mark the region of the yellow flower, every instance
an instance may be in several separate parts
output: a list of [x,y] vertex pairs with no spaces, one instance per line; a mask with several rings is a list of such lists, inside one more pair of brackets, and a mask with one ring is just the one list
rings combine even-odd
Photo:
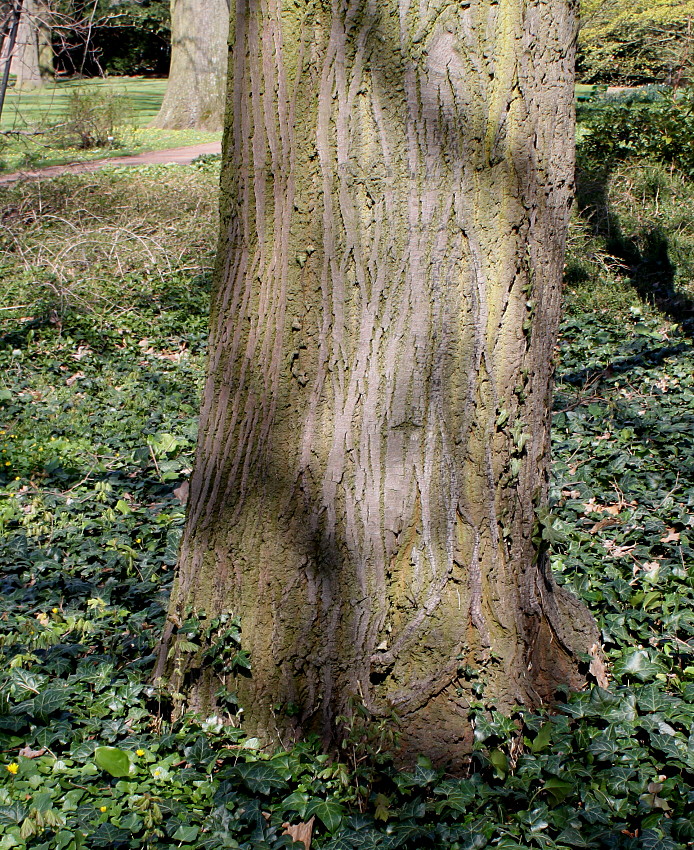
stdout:
[[11,462],[10,461],[6,461],[5,464],[5,466],[10,466],[11,464]]
[[10,774],[15,775],[16,775],[19,769],[19,765],[16,763],[11,763],[8,765],[6,765],[6,769]]
[[105,813],[107,810],[107,806],[103,805],[101,806],[100,807],[100,812]]
[[142,749],[137,749],[136,751],[136,755],[139,757],[143,756],[145,753],[146,752]]
[[137,537],[139,538],[136,538],[136,543],[141,543],[141,538]]
[[57,614],[59,611],[59,609],[57,608],[53,608],[52,611],[53,614]]

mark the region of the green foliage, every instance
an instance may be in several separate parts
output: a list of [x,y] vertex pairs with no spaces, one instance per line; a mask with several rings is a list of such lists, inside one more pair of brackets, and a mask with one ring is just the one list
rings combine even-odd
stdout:
[[692,52],[694,7],[692,0],[581,0],[581,28],[579,36],[578,64],[577,71],[580,79],[585,82],[635,85],[653,82],[663,82],[671,85],[691,75]]
[[694,176],[694,88],[689,88],[676,98],[665,92],[649,102],[642,102],[629,98],[605,103],[586,124],[587,132],[582,136],[579,147],[579,154],[584,164],[591,163],[602,169],[609,168],[616,163],[635,157],[645,157],[662,162],[671,163],[690,176]]
[[94,754],[94,760],[97,766],[114,777],[121,777],[128,776],[130,771],[130,760],[127,751],[114,747],[100,746],[95,749]]
[[[3,213],[2,280],[4,326],[0,344],[0,453],[0,656],[0,849],[73,850],[84,848],[300,850],[283,827],[315,817],[314,849],[503,850],[594,848],[683,850],[694,842],[694,583],[691,576],[694,494],[694,355],[683,312],[669,318],[636,292],[643,274],[652,292],[656,266],[643,264],[650,231],[659,226],[674,266],[693,262],[690,180],[665,168],[622,166],[598,192],[610,209],[584,205],[591,218],[573,229],[557,386],[551,507],[540,525],[560,580],[586,599],[600,622],[612,683],[567,697],[554,713],[502,715],[486,702],[481,676],[473,705],[474,749],[468,775],[454,779],[422,758],[408,770],[395,770],[389,750],[397,745],[398,718],[372,716],[358,697],[337,731],[343,759],[330,758],[315,739],[274,754],[218,716],[170,719],[168,698],[148,682],[184,517],[175,491],[190,472],[204,353],[211,208],[206,205],[216,178],[210,164],[200,168],[144,170],[135,177],[103,174],[52,181],[9,189]],[[222,678],[246,664],[236,618],[231,614],[213,619],[190,615],[183,633]],[[101,251],[98,233],[121,234],[127,223],[138,236],[121,251]],[[661,266],[669,285],[690,299],[689,277]],[[226,692],[224,712],[237,723],[233,693]]]
[[165,75],[168,71],[170,55],[170,3],[166,0],[111,0],[101,4],[100,12],[104,25],[97,28],[93,34],[90,47],[98,61],[98,68],[106,73],[118,75],[147,74]]

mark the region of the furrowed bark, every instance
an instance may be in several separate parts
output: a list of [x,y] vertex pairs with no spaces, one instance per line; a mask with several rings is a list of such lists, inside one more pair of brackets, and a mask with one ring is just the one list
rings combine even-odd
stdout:
[[237,689],[247,727],[268,740],[287,742],[316,729],[329,742],[336,718],[356,694],[375,715],[394,708],[402,720],[404,759],[421,751],[438,760],[459,760],[470,747],[470,670],[484,682],[485,696],[503,709],[549,701],[559,683],[583,684],[578,659],[598,638],[588,611],[553,583],[539,538],[537,513],[545,503],[549,456],[549,409],[565,238],[573,181],[573,63],[576,12],[574,0],[481,0],[452,4],[431,0],[339,0],[295,4],[282,0],[238,0],[232,16],[232,43],[222,189],[222,229],[213,305],[209,363],[186,529],[158,670],[199,709],[210,709],[218,682],[197,656],[178,650],[176,631],[191,611],[209,617],[228,611],[241,617],[243,645],[251,654],[252,676],[225,685]]

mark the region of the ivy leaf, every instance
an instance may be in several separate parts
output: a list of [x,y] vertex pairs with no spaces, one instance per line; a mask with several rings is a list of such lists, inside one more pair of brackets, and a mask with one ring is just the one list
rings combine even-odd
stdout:
[[554,777],[549,777],[544,784],[544,789],[547,793],[551,805],[556,806],[563,802],[573,789],[574,787],[573,783]]
[[0,806],[0,825],[19,825],[26,817],[28,812],[28,808],[20,803],[17,802],[10,806]]
[[639,847],[645,850],[677,850],[679,845],[669,838],[662,835],[659,830],[651,829],[644,829],[639,838]]
[[422,787],[430,784],[439,778],[440,772],[433,767],[431,762],[427,757],[419,756],[417,760],[417,764],[412,774],[413,781],[417,786]]
[[374,803],[375,803],[374,820],[386,822],[392,815],[390,807],[392,803],[391,798],[381,793],[376,795]]
[[287,788],[287,783],[275,768],[267,762],[258,761],[260,762],[247,762],[236,766],[235,771],[244,783],[252,792],[266,795],[276,788]]
[[385,850],[387,843],[387,837],[383,833],[373,829],[360,829],[358,832],[342,834],[334,839],[324,846],[324,850]]
[[69,698],[69,694],[63,689],[59,688],[49,688],[37,695],[33,701],[33,713],[38,717],[44,719],[64,706]]
[[566,826],[557,837],[557,842],[560,844],[567,844],[573,847],[587,847],[594,846],[593,842],[586,841],[578,830],[572,826]]
[[501,750],[499,748],[492,750],[489,756],[490,761],[498,777],[502,779],[505,777],[508,771],[508,759],[505,753]]
[[308,804],[306,811],[306,817],[310,817],[314,814],[321,821],[329,833],[334,833],[342,823],[344,815],[344,809],[336,800],[314,800]]
[[593,739],[588,747],[589,752],[593,753],[598,760],[612,762],[616,761],[621,749],[620,745],[614,740],[603,734],[598,734]]
[[637,649],[627,655],[619,662],[615,666],[615,675],[626,675],[643,682],[650,681],[659,673],[663,672],[662,665],[653,661],[648,651],[644,649]]
[[108,823],[102,823],[90,839],[92,846],[99,847],[109,847],[115,844],[121,844],[129,841],[131,837],[127,831]]
[[649,685],[639,690],[637,699],[639,709],[644,712],[659,712],[666,708],[671,702],[671,698],[661,692],[657,685]]
[[196,764],[207,764],[215,759],[216,753],[214,749],[209,744],[206,736],[199,736],[193,745],[188,747],[184,748],[184,754],[189,761]]
[[310,800],[309,795],[305,792],[295,791],[283,800],[282,807],[282,811],[290,811],[298,813],[303,821],[305,818],[306,810]]
[[172,840],[177,840],[183,842],[191,842],[195,840],[199,832],[199,826],[191,826],[181,825],[172,836]]
[[540,729],[534,739],[531,745],[531,752],[535,754],[542,752],[548,747],[551,741],[552,729],[552,724],[549,722],[545,722]]

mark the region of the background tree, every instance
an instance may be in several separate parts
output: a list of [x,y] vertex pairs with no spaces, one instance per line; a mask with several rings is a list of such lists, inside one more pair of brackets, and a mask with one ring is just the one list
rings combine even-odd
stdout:
[[223,122],[227,59],[227,42],[229,19],[229,0],[171,0],[171,62],[166,93],[155,126],[176,129],[194,127],[211,130],[220,129]]
[[11,68],[15,75],[15,84],[17,88],[28,89],[40,87],[47,81],[53,78],[53,50],[51,41],[50,10],[47,4],[36,0],[24,0]]
[[[474,681],[502,709],[551,699],[558,684],[583,682],[578,660],[598,638],[587,611],[552,581],[545,552],[552,525],[546,514],[550,394],[565,237],[573,184],[573,75],[576,6],[571,0],[410,4],[401,0],[351,0],[312,4],[240,2],[232,19],[229,109],[223,174],[222,233],[213,303],[209,364],[187,523],[158,669],[195,709],[210,710],[220,685],[237,690],[247,729],[282,743],[313,730],[330,739],[336,719],[356,696],[375,715],[394,708],[403,720],[403,750],[444,760],[461,756],[472,745],[468,712]],[[252,677],[233,680],[218,656],[225,651],[223,636],[204,651],[192,651],[183,626],[192,614],[206,623],[224,613],[241,617],[243,647],[251,653]]]

